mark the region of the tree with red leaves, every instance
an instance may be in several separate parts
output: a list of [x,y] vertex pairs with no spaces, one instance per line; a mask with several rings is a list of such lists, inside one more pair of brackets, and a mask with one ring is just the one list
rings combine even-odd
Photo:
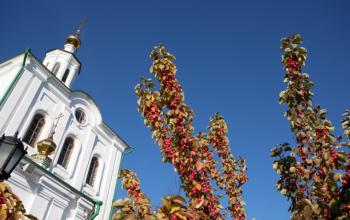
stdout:
[[[335,219],[339,220],[344,219],[350,219],[350,155],[349,151],[350,143],[347,141],[342,141],[342,138],[334,136],[332,123],[326,119],[326,110],[318,106],[312,107],[312,98],[313,94],[310,90],[314,85],[309,79],[309,75],[302,72],[302,68],[305,64],[307,53],[306,49],[300,46],[302,39],[300,35],[297,34],[281,40],[282,43],[281,48],[284,52],[282,59],[283,64],[286,72],[284,82],[287,83],[287,88],[280,93],[279,104],[284,104],[288,106],[285,116],[290,123],[291,130],[295,135],[296,146],[292,147],[287,143],[278,146],[272,149],[271,156],[276,158],[273,165],[280,177],[276,185],[278,190],[290,200],[291,204],[289,209],[292,213],[292,219]],[[345,117],[342,122],[345,135],[350,141],[350,113],[348,109],[344,115]]]
[[[138,97],[138,110],[144,118],[144,123],[152,130],[152,136],[159,145],[165,163],[172,163],[179,176],[181,181],[181,185],[189,200],[186,208],[180,209],[186,214],[180,215],[171,215],[171,211],[167,213],[163,210],[172,210],[167,208],[162,208],[155,213],[162,213],[164,219],[222,219],[226,217],[228,211],[233,219],[242,220],[246,218],[244,206],[245,204],[241,197],[242,193],[242,185],[247,181],[245,160],[233,157],[227,136],[228,129],[223,117],[218,114],[216,114],[211,118],[207,133],[202,133],[194,134],[194,129],[192,123],[194,113],[187,105],[184,100],[184,95],[181,84],[176,80],[176,67],[174,63],[175,57],[172,55],[161,45],[155,47],[151,54],[153,60],[153,64],[150,70],[159,82],[160,87],[158,91],[155,85],[151,79],[142,79],[141,83],[137,85],[135,89]],[[219,198],[223,196],[217,194],[217,190],[225,192],[228,206],[224,209]],[[185,207],[185,202],[175,196],[176,203],[165,203],[168,204],[177,204],[181,203],[181,207]],[[214,159],[214,152],[217,152],[220,163]],[[129,187],[128,192],[135,200],[135,196]],[[173,201],[174,197],[166,197],[167,201]]]
[[36,220],[37,218],[32,215],[28,214],[26,214],[26,211],[22,202],[20,198],[15,194],[13,192],[11,188],[8,184],[4,182],[0,182],[0,220],[13,220],[11,219],[22,220],[27,219]]

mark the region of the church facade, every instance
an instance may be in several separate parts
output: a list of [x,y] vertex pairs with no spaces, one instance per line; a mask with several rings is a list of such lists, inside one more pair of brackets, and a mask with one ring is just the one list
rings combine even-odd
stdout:
[[106,125],[94,100],[86,93],[82,91],[73,91],[69,88],[80,72],[81,64],[75,54],[81,43],[79,28],[76,33],[68,37],[63,49],[55,49],[47,52],[42,63],[28,50],[0,64],[0,134],[13,136],[17,131],[27,150],[27,154],[14,171],[8,181],[13,190],[22,200],[28,213],[32,214],[41,220],[72,219],[95,219],[104,220],[109,219],[111,207],[117,181],[117,177],[123,153],[127,152],[130,148],[127,143]]

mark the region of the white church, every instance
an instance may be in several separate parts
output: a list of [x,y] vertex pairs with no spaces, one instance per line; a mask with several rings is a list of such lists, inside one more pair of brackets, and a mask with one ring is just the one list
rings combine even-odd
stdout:
[[89,219],[106,220],[110,218],[112,202],[116,186],[118,173],[123,155],[131,149],[103,120],[98,107],[92,98],[86,92],[70,90],[71,85],[80,73],[81,65],[75,53],[81,45],[80,28],[75,33],[67,38],[63,49],[54,49],[47,52],[43,62],[39,60],[28,50],[12,58],[0,63],[0,134],[11,136],[18,132],[28,152],[13,172],[7,181],[13,190],[22,200],[28,213],[32,214],[41,220],[82,219]]

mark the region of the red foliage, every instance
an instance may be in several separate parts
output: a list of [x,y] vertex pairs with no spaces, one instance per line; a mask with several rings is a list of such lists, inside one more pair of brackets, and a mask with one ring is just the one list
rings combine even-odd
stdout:
[[[220,188],[226,191],[229,198],[230,205],[227,209],[231,212],[232,217],[236,217],[240,219],[245,219],[244,203],[240,197],[242,192],[241,187],[246,181],[245,168],[245,160],[234,160],[229,147],[226,135],[227,128],[223,118],[217,115],[212,118],[211,124],[215,124],[216,127],[211,128],[209,136],[212,138],[209,141],[206,134],[200,133],[197,135],[193,135],[192,119],[193,115],[193,111],[188,107],[184,101],[184,96],[181,85],[176,79],[176,67],[173,62],[175,58],[164,49],[161,45],[152,52],[151,56],[154,60],[151,71],[157,79],[160,85],[160,91],[154,91],[155,86],[152,81],[143,79],[142,83],[136,86],[136,92],[138,96],[139,110],[145,119],[145,124],[152,129],[152,135],[157,141],[163,154],[163,161],[172,163],[179,174],[183,188],[190,199],[190,212],[194,218],[201,219],[223,219],[221,212],[222,207],[217,195],[215,195],[211,180],[214,179]],[[217,169],[217,163],[213,158],[213,152],[208,148],[211,144],[217,152],[222,161],[223,175]]]

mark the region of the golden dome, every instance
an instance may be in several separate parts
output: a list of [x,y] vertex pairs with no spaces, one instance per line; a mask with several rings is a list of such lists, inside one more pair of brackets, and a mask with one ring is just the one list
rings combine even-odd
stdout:
[[66,43],[71,44],[76,48],[79,48],[81,44],[81,42],[78,36],[74,35],[71,35],[67,37],[66,42]]
[[37,147],[39,154],[47,156],[51,155],[55,150],[56,148],[56,144],[54,143],[52,135],[48,138],[38,142],[37,145]]

